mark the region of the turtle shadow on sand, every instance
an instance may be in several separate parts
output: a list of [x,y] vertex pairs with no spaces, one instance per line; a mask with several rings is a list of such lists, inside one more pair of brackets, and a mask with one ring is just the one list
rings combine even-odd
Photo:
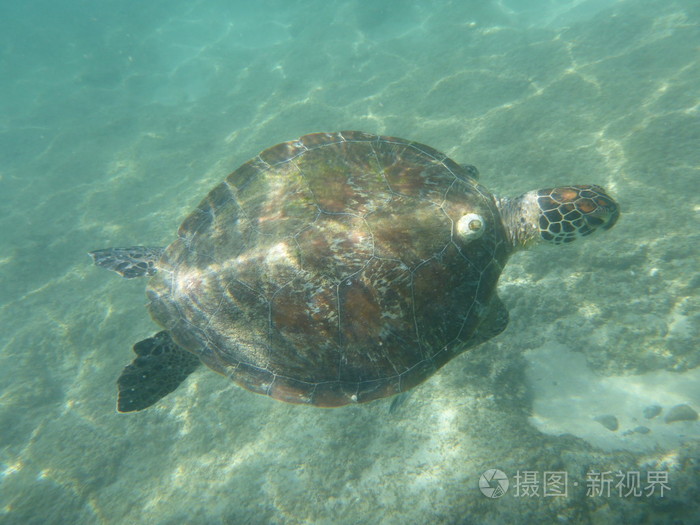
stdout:
[[248,389],[283,401],[329,407],[365,402],[405,392],[427,379],[450,359],[504,331],[509,315],[496,294],[497,281],[511,253],[540,241],[561,245],[614,225],[619,217],[618,204],[597,185],[580,185],[534,190],[512,199],[494,197],[479,181],[475,167],[460,165],[434,149],[416,142],[353,131],[312,134],[269,148],[237,169],[212,191],[183,222],[174,241],[167,248],[138,246],[91,251],[94,263],[128,278],[151,276],[146,289],[149,313],[163,330],[133,346],[137,357],[124,369],[118,381],[118,411],[129,412],[147,408],[172,391],[201,363]]

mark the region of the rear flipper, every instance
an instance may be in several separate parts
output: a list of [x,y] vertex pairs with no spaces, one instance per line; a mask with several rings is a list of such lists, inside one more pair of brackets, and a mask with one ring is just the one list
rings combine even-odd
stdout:
[[117,407],[118,411],[123,413],[137,411],[147,408],[155,403],[177,388],[200,364],[200,360],[193,354],[177,346],[166,331],[161,331],[155,335],[134,345],[133,349],[137,356],[132,363],[126,366],[122,372],[117,382],[119,393]]
[[154,275],[157,270],[155,266],[165,249],[161,247],[154,247],[134,246],[126,248],[110,248],[93,251],[89,253],[93,260],[95,265],[115,272],[128,279],[138,277]]

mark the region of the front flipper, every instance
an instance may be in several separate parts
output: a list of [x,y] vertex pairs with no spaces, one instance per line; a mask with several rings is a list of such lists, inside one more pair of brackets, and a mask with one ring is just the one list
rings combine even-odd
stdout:
[[398,411],[408,398],[415,390],[408,390],[395,395],[389,407],[389,413],[392,414]]
[[165,249],[161,247],[154,247],[134,246],[126,248],[110,248],[93,251],[88,253],[92,258],[96,266],[111,270],[119,274],[128,279],[137,277],[148,276],[155,274],[157,270],[155,265]]
[[122,372],[117,382],[119,394],[117,408],[120,413],[138,411],[149,407],[174,390],[199,366],[200,360],[193,354],[177,346],[166,331],[162,331],[151,337],[139,342],[134,345],[133,349],[137,356],[132,363],[126,366]]
[[479,326],[476,332],[467,343],[467,348],[471,348],[479,345],[503,332],[508,324],[509,318],[508,311],[497,295],[494,295],[489,306],[489,311],[486,317]]

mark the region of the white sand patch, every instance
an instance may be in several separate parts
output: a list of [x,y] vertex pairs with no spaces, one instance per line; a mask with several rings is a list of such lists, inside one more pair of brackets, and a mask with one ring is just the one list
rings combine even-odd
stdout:
[[[700,367],[681,373],[656,371],[640,375],[602,377],[596,374],[589,368],[582,354],[573,352],[560,345],[547,345],[526,354],[529,366],[526,372],[528,381],[534,392],[533,411],[530,420],[541,432],[554,435],[573,434],[598,447],[609,450],[647,451],[658,447],[665,450],[679,446],[683,442],[700,439],[700,421],[680,421],[666,423],[664,418],[675,405],[687,404],[696,411],[700,411]],[[616,416],[619,427],[614,431],[610,430],[594,419],[606,415]],[[654,405],[662,407],[662,413],[650,419],[645,418],[644,409]]]

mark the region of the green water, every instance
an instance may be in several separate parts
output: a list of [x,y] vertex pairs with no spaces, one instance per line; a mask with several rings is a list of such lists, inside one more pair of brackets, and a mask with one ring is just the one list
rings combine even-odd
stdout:
[[[700,393],[689,379],[700,363],[700,196],[700,4],[695,0],[563,0],[437,1],[89,2],[5,2],[0,8],[0,465],[0,524],[346,523],[699,523],[700,422],[663,422],[672,407],[683,403],[700,412]],[[613,230],[567,247],[538,249],[514,256],[501,278],[500,293],[512,316],[508,330],[489,343],[454,360],[412,394],[396,413],[388,413],[389,400],[332,410],[286,405],[245,391],[203,368],[155,407],[129,416],[115,413],[116,377],[132,358],[131,345],[157,330],[145,311],[144,280],[127,281],[91,266],[86,251],[110,246],[165,245],[174,238],[179,223],[216,182],[264,147],[311,132],[356,129],[414,139],[480,168],[482,183],[500,196],[565,183],[600,183],[622,204],[622,218]],[[667,472],[669,492],[647,496],[587,495],[585,477],[590,471]],[[566,392],[574,415],[606,435],[602,443],[563,426],[552,432],[537,424],[553,391]],[[618,389],[594,406],[584,403],[599,379],[588,379],[584,390],[566,390],[575,377],[626,378],[624,396],[664,407],[657,420],[646,420],[639,409],[618,403]],[[514,489],[516,471],[566,471],[570,481],[566,497],[518,497]],[[495,467],[510,476],[511,488],[501,499],[489,499],[479,491],[479,475]],[[537,357],[558,348],[577,356],[541,376]],[[605,429],[594,417],[615,414],[622,426],[616,431]],[[626,432],[638,424],[652,429],[631,446]]]

